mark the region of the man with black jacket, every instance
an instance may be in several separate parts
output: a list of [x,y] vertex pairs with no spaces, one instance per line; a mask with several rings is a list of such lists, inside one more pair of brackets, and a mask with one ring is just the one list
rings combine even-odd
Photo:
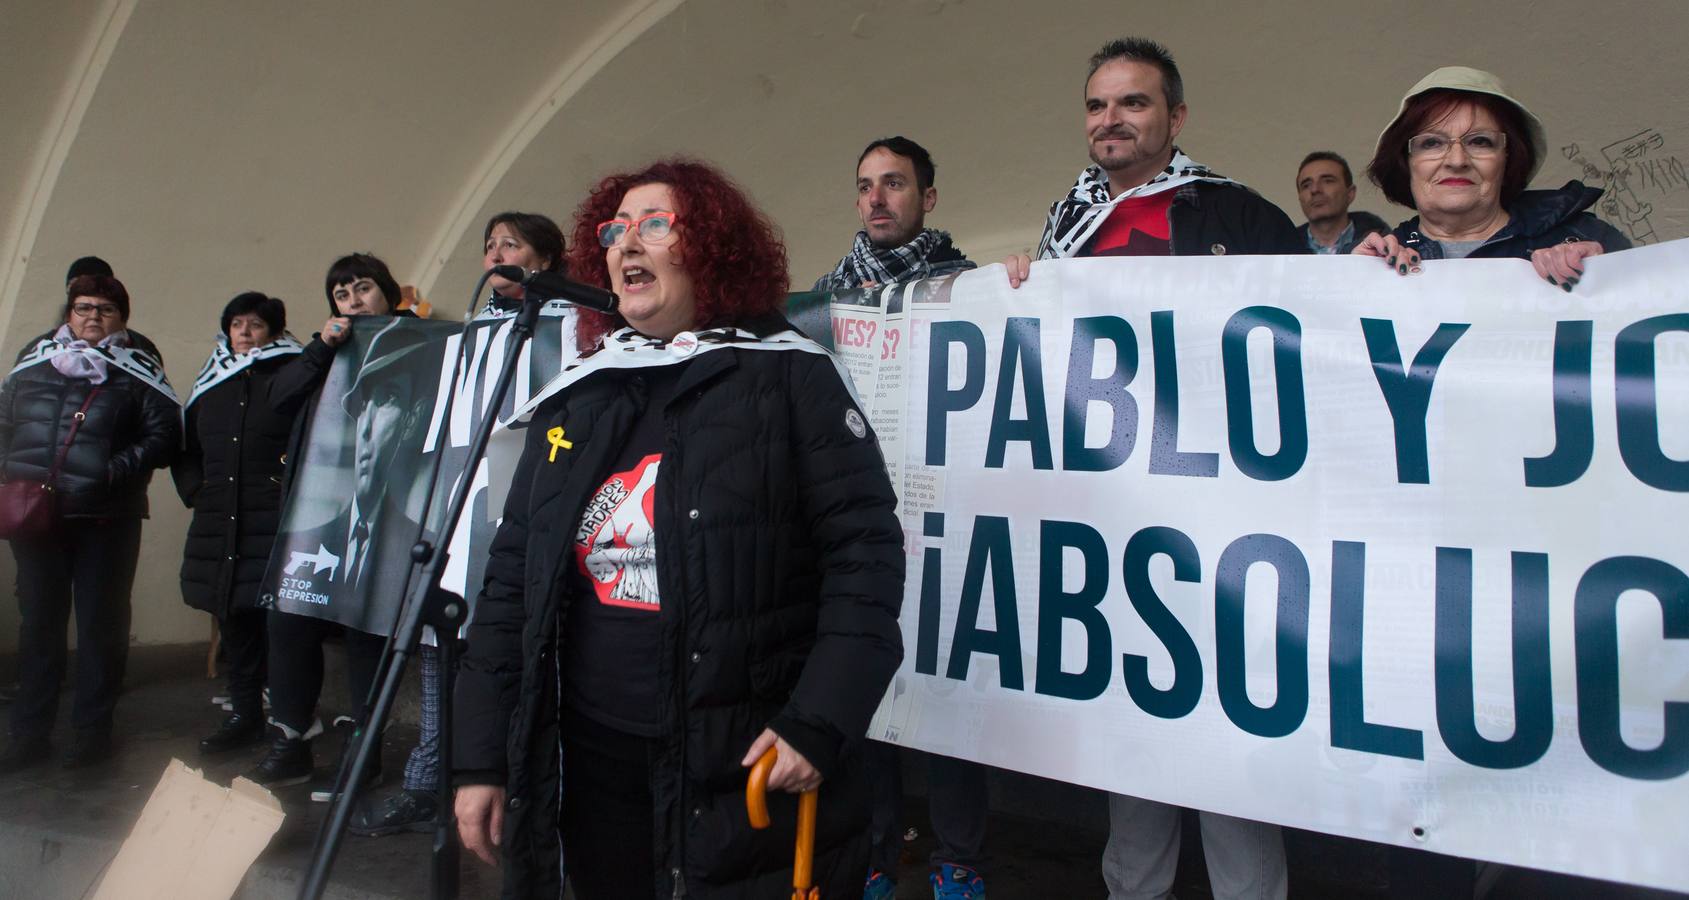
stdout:
[[[1173,144],[1187,117],[1181,76],[1167,49],[1143,37],[1112,41],[1092,56],[1085,88],[1085,123],[1092,162],[1067,195],[1053,205],[1038,251],[1038,259],[1113,255],[1306,254],[1306,243],[1285,212],[1247,188],[1193,161]],[[1112,899],[1169,897],[1179,857],[1181,810],[1170,805],[1122,795],[1109,795],[1111,831],[1102,866]],[[1288,882],[1279,827],[1203,811],[1200,816],[1204,849],[1214,896],[1219,900],[1283,900]],[[1028,277],[1031,259],[1021,254],[1005,260],[1011,285],[1016,288]]]
[[[1187,118],[1182,79],[1169,52],[1158,43],[1141,37],[1112,41],[1093,56],[1085,89],[1085,126],[1092,165],[1083,170],[1069,193],[1053,204],[1036,255],[1037,259],[1101,256],[1268,254],[1302,254],[1307,246],[1285,212],[1246,187],[1192,160],[1173,143]],[[1015,288],[1028,277],[1031,258],[1017,254],[1005,260],[1011,285]]]

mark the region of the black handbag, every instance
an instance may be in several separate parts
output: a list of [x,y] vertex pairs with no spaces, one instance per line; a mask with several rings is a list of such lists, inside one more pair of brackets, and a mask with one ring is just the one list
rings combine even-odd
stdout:
[[87,410],[101,388],[95,385],[73,418],[73,422],[44,481],[16,480],[0,483],[0,539],[26,539],[40,536],[50,531],[57,522],[57,511],[53,485],[75,436],[86,416]]

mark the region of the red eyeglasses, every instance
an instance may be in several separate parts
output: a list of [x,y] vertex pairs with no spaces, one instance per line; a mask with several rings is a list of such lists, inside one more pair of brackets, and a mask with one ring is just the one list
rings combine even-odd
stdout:
[[677,213],[669,211],[660,211],[646,214],[631,220],[626,218],[616,218],[600,223],[597,227],[597,235],[601,247],[608,249],[620,241],[629,228],[635,229],[643,242],[660,243],[671,237]]

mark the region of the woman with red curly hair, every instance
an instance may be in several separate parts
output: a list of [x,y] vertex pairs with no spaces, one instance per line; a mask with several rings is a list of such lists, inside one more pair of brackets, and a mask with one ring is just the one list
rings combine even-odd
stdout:
[[[490,863],[503,851],[506,897],[558,897],[561,853],[577,898],[786,896],[790,889],[797,792],[821,787],[814,876],[825,897],[859,893],[867,863],[867,806],[861,744],[870,717],[901,657],[902,537],[883,457],[839,365],[780,315],[788,282],[784,249],[773,226],[726,176],[702,162],[672,160],[602,180],[577,211],[568,262],[573,277],[618,294],[616,315],[584,316],[580,332],[590,354],[547,388],[555,392],[534,413],[490,558],[457,687],[456,812],[464,846]],[[771,748],[778,754],[769,782],[772,828],[752,831],[743,800],[747,767]]]

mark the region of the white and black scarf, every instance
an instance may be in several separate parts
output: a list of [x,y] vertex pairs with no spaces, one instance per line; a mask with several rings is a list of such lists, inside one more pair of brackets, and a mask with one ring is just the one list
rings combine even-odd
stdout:
[[184,409],[192,405],[200,396],[259,361],[300,354],[304,348],[291,334],[285,332],[281,337],[267,344],[239,354],[233,352],[227,335],[218,335],[212,352],[196,377],[188,398],[184,404]]
[[673,365],[709,352],[726,349],[808,352],[825,356],[830,359],[855,404],[862,407],[848,371],[834,354],[803,334],[789,328],[763,337],[736,327],[723,327],[694,332],[683,332],[668,340],[646,336],[630,327],[623,327],[603,337],[597,351],[567,366],[512,415],[508,421],[515,422],[526,418],[548,399],[587,377],[601,371]]
[[1222,176],[1195,162],[1176,147],[1169,165],[1147,182],[1110,198],[1108,177],[1100,166],[1092,165],[1081,172],[1074,186],[1065,197],[1052,206],[1035,259],[1066,258],[1077,256],[1118,203],[1129,198],[1148,196],[1198,182],[1235,183],[1232,179]]
[[947,232],[926,228],[902,246],[885,248],[875,246],[864,231],[857,232],[851,251],[843,257],[833,271],[816,283],[814,290],[850,290],[870,285],[878,287],[917,280],[974,266],[954,246]]
[[86,378],[96,385],[107,380],[109,367],[114,367],[134,377],[168,397],[174,403],[181,403],[167,379],[162,363],[150,354],[127,345],[128,335],[126,331],[116,332],[94,346],[72,337],[67,326],[62,326],[54,334],[40,339],[22,355],[11,371],[12,375],[38,364],[49,363],[68,377]]
[[[513,318],[520,312],[521,300],[507,297],[493,292],[473,315],[472,322]],[[541,308],[540,317],[558,317],[570,315],[575,306],[564,300],[549,300]]]

